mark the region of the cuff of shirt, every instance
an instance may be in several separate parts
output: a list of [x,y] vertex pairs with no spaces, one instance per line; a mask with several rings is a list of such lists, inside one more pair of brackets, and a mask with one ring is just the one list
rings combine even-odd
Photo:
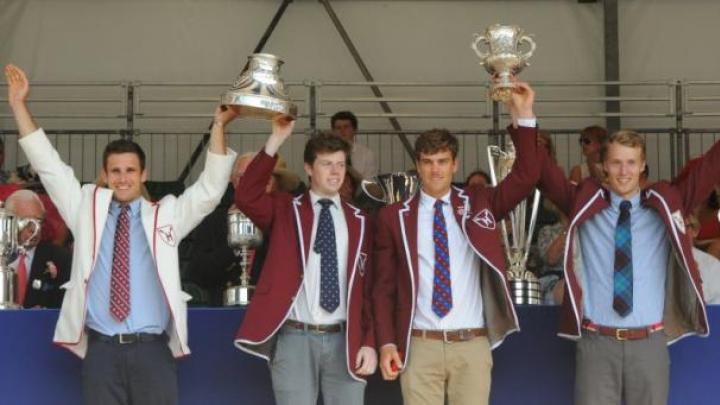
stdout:
[[518,118],[517,121],[518,126],[533,128],[537,126],[537,119],[535,118]]

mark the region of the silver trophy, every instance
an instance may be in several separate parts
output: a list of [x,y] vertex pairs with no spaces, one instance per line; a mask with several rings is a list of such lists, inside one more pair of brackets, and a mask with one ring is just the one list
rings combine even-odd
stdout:
[[[225,291],[223,304],[226,306],[245,306],[249,304],[255,287],[250,284],[250,271],[254,256],[254,250],[249,250],[261,245],[263,241],[263,237],[262,233],[245,214],[235,208],[228,211],[227,219],[228,229],[228,244],[233,250],[236,257],[240,259],[239,264],[241,271],[240,277],[235,285],[230,285]],[[236,268],[239,263],[234,263],[230,269]]]
[[30,218],[18,218],[11,214],[6,209],[0,208],[0,309],[15,309],[20,308],[16,294],[18,293],[17,279],[16,275],[12,268],[8,266],[9,259],[19,251],[26,248],[26,247],[19,244],[19,234],[28,226],[33,225],[33,232],[27,240],[34,239],[40,230],[40,221]]
[[231,88],[224,93],[221,98],[221,104],[228,106],[236,110],[240,117],[257,118],[270,120],[279,115],[285,115],[295,119],[297,115],[297,106],[291,102],[279,73],[283,61],[274,55],[265,53],[258,53],[250,56],[247,68],[238,77]]
[[400,172],[384,174],[375,176],[369,180],[362,180],[361,187],[364,193],[373,200],[386,204],[391,204],[396,202],[403,201],[414,195],[418,190],[420,183],[416,172],[412,171]]
[[[542,304],[542,295],[540,285],[536,276],[526,269],[540,201],[540,194],[537,189],[534,191],[529,224],[526,223],[527,200],[523,200],[508,214],[508,218],[501,221],[501,233],[509,268],[507,275],[513,301],[517,304]],[[516,158],[515,146],[510,142],[505,151],[498,146],[488,146],[488,160],[490,164],[490,172],[492,183],[494,187],[508,175]]]
[[[530,36],[524,35],[524,31],[519,26],[494,24],[487,28],[484,35],[474,34],[474,40],[471,46],[481,60],[480,64],[492,75],[497,74],[498,78],[491,91],[491,95],[494,100],[504,102],[509,100],[512,92],[511,76],[517,74],[529,65],[528,61],[537,46]],[[519,48],[524,42],[531,48],[526,52],[521,52]],[[481,42],[487,45],[487,52],[478,48]]]

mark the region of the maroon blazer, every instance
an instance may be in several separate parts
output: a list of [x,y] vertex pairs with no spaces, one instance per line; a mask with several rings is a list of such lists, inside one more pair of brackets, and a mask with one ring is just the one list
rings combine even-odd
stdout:
[[[266,194],[265,189],[277,160],[261,151],[253,160],[242,177],[236,190],[235,201],[237,207],[265,232],[270,234],[269,248],[254,295],[235,338],[235,345],[240,349],[269,360],[274,349],[276,333],[287,318],[300,288],[309,251],[314,212],[307,192],[297,197],[281,192]],[[348,371],[353,378],[360,379],[354,372],[354,364],[358,350],[363,346],[375,347],[370,296],[371,244],[371,225],[365,214],[343,201],[343,208],[348,229],[347,281],[348,285],[347,304],[346,354]]]
[[[513,208],[532,191],[539,177],[539,166],[536,161],[536,128],[520,128],[516,130],[508,128],[518,153],[511,172],[497,187],[469,187],[465,189],[453,188],[451,192],[451,202],[457,222],[461,227],[471,247],[481,260],[482,268],[466,270],[481,272],[481,287],[488,337],[493,348],[499,346],[507,335],[520,329],[506,281],[506,260],[501,241],[499,221]],[[399,351],[404,354],[403,364],[407,365],[410,340],[410,333],[416,306],[418,283],[418,260],[417,245],[419,192],[407,201],[395,203],[380,210],[377,221],[377,230],[374,243],[374,274],[373,303],[378,347],[390,343],[397,345]]]
[[[669,344],[687,336],[696,334],[706,337],[709,333],[707,315],[703,299],[700,275],[693,257],[691,236],[686,232],[684,220],[696,207],[706,199],[720,175],[720,142],[714,145],[697,166],[693,168],[687,177],[673,182],[662,181],[655,183],[641,191],[641,203],[657,212],[664,224],[668,233],[673,253],[668,266],[663,320]],[[583,293],[578,278],[583,273],[580,249],[574,249],[578,244],[578,227],[593,216],[609,206],[610,192],[593,178],[588,178],[576,186],[569,182],[563,173],[544,151],[539,151],[542,168],[540,184],[541,189],[571,220],[565,243],[564,265],[566,288],[561,311],[559,336],[574,339],[580,338],[583,315],[582,299]]]

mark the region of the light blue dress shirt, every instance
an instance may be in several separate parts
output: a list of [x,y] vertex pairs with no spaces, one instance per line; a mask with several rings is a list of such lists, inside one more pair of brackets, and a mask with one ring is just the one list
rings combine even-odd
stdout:
[[169,322],[169,309],[167,305],[147,238],[144,231],[141,219],[141,197],[130,203],[129,217],[130,225],[130,256],[129,260],[130,284],[130,313],[123,322],[118,322],[110,312],[110,289],[115,231],[120,210],[120,203],[111,201],[108,217],[102,235],[97,260],[89,281],[86,326],[105,335],[113,335],[123,333],[147,333],[160,334],[164,332]]
[[655,210],[640,205],[640,193],[635,194],[631,199],[632,207],[630,211],[631,220],[633,277],[633,309],[627,316],[623,317],[616,313],[612,306],[613,302],[614,286],[613,282],[615,249],[614,240],[615,230],[620,211],[619,206],[623,199],[611,192],[611,206],[595,215],[579,227],[580,246],[582,250],[583,270],[579,276],[583,294],[584,317],[597,324],[613,327],[639,327],[651,325],[662,321],[665,297],[665,283],[670,250],[670,243],[665,226]]

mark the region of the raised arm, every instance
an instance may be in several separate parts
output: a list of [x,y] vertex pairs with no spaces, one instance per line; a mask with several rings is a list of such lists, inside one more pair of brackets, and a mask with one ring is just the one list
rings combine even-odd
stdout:
[[5,67],[5,73],[8,86],[8,102],[13,113],[19,130],[20,139],[39,129],[34,122],[26,103],[30,89],[29,82],[24,72],[17,66],[10,64]]
[[516,82],[511,99],[507,105],[512,117],[513,124],[508,129],[516,151],[516,157],[511,170],[507,177],[495,187],[486,189],[490,193],[489,197],[493,214],[498,218],[502,218],[520,202],[531,193],[539,178],[539,166],[537,162],[537,131],[533,109],[535,94],[531,87],[525,83]]
[[673,184],[680,189],[680,193],[683,198],[683,207],[686,213],[690,213],[707,199],[714,186],[720,183],[720,141],[718,141],[708,150],[694,167],[690,170],[689,174],[682,179],[678,180],[674,180]]
[[292,133],[295,123],[296,122],[284,116],[277,116],[272,123],[272,132],[267,141],[263,150],[258,153],[247,168],[244,174],[239,180],[235,190],[235,205],[252,220],[254,224],[267,232],[274,217],[272,196],[266,193],[266,188],[277,160],[277,151]]

